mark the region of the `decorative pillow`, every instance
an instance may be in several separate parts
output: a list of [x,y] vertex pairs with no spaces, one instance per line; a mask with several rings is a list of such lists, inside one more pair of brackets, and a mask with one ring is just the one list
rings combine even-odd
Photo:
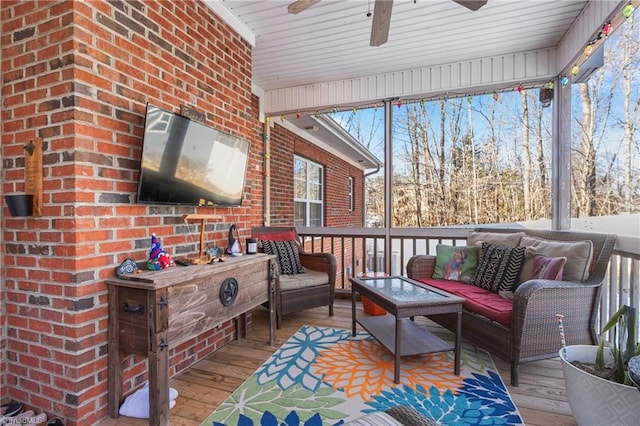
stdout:
[[593,251],[592,242],[588,240],[580,241],[560,241],[548,240],[540,238],[526,236],[521,239],[521,245],[533,248],[537,254],[541,254],[550,257],[564,257],[567,259],[564,265],[562,279],[568,281],[580,282],[588,279],[593,255]]
[[564,266],[567,260],[567,257],[549,257],[539,254],[535,254],[533,260],[533,267],[531,277],[528,279],[539,279],[558,280],[562,280]]
[[481,287],[496,293],[503,291],[511,291],[516,283],[524,261],[524,257],[525,247],[508,247],[496,245],[488,243],[482,243],[482,247],[476,272],[471,282],[471,284]]
[[282,241],[262,240],[262,246],[264,253],[277,256],[276,257],[281,275],[293,275],[305,272],[300,260],[298,249],[296,242],[294,240]]
[[454,246],[439,244],[436,247],[436,261],[434,271],[432,278],[446,279],[470,283],[472,279],[476,269],[478,261],[478,247]]
[[516,247],[524,244],[520,244],[521,238],[527,234],[523,232],[508,233],[490,232],[471,232],[467,239],[467,246],[473,246],[475,245],[480,246],[481,242],[485,242],[497,245],[509,247]]

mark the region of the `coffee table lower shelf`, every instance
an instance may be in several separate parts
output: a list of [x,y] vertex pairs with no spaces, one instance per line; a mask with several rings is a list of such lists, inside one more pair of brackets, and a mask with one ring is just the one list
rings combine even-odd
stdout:
[[416,324],[408,318],[404,318],[400,319],[401,325],[401,333],[400,350],[399,354],[395,354],[395,347],[396,341],[395,337],[396,318],[391,315],[376,317],[366,317],[358,318],[357,322],[382,345],[394,355],[403,356],[450,351],[455,350],[455,345],[448,343]]

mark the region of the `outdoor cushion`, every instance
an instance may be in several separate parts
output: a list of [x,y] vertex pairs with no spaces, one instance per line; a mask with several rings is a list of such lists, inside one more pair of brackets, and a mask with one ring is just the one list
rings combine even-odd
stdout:
[[593,253],[593,249],[592,242],[588,240],[582,241],[553,241],[534,237],[526,236],[521,239],[521,245],[534,249],[537,254],[542,254],[549,257],[564,257],[567,259],[563,269],[562,280],[580,282],[586,280],[589,276]]
[[463,306],[468,310],[482,315],[492,320],[510,327],[513,305],[512,300],[506,299],[495,293],[480,287],[450,280],[428,278],[426,279],[418,279],[417,281],[442,290],[448,293],[461,297],[465,299]]
[[282,231],[266,232],[261,233],[255,230],[252,233],[252,237],[261,240],[282,241],[297,240],[297,234],[294,228],[282,228],[281,227]]
[[483,242],[477,269],[471,284],[481,287],[496,293],[503,291],[512,291],[515,286],[524,262],[524,257],[525,247],[507,247]]
[[433,278],[441,278],[469,283],[473,277],[477,266],[478,258],[478,248],[473,246],[453,246],[438,244],[436,247],[436,260],[434,269]]
[[483,242],[485,242],[508,247],[515,247],[521,245],[520,242],[521,238],[526,235],[524,232],[507,233],[489,232],[471,232],[467,239],[467,245],[472,246],[472,245],[479,246]]
[[262,246],[264,253],[276,256],[279,268],[280,275],[293,275],[300,274],[305,272],[300,260],[298,249],[296,242],[292,240],[288,241],[282,241],[262,240]]
[[289,275],[280,275],[279,278],[281,291],[285,291],[290,290],[310,287],[314,286],[327,284],[329,281],[329,277],[327,273],[306,269],[305,274]]

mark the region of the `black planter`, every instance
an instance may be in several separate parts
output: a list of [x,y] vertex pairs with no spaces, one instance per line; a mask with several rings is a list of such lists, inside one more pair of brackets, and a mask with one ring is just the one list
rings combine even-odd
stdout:
[[17,194],[15,195],[5,195],[5,199],[11,215],[12,217],[27,216],[32,216],[33,210],[33,194]]

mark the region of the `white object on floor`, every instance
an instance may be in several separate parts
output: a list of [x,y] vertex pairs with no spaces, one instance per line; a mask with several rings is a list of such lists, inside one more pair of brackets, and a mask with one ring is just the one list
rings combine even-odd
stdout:
[[[119,414],[123,416],[138,418],[149,418],[149,393],[148,382],[143,387],[127,397],[119,409]],[[169,388],[169,410],[175,406],[178,395],[177,389]]]

